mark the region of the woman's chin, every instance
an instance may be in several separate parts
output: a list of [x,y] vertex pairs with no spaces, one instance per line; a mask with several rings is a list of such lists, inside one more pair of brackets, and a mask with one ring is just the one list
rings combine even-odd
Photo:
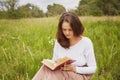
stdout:
[[65,38],[70,39],[72,38],[68,36]]

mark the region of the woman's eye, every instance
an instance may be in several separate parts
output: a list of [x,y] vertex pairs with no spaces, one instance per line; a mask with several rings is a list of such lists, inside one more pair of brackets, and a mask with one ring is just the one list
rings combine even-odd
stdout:
[[72,31],[72,29],[69,29],[69,31]]
[[63,29],[63,31],[66,31],[66,29]]

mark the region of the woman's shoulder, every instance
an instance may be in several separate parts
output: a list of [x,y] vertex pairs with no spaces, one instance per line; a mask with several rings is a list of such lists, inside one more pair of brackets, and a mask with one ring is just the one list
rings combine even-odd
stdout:
[[86,43],[92,43],[92,41],[89,37],[85,36],[83,36],[83,41]]
[[56,46],[60,46],[60,45],[57,39],[55,39],[55,44]]
[[58,44],[59,44],[57,39],[55,39],[55,43]]

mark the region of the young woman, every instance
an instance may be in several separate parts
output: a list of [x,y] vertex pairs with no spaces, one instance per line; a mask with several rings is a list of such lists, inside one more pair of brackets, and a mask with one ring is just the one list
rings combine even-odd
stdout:
[[57,35],[54,48],[54,52],[52,60],[56,61],[56,60],[65,56],[72,58],[72,59],[76,61],[68,65],[64,66],[66,68],[64,68],[59,69],[61,70],[53,71],[49,69],[43,65],[33,78],[32,80],[90,80],[92,74],[95,73],[96,69],[96,61],[95,59],[93,45],[91,40],[87,37],[83,36],[84,28],[78,17],[74,14],[69,12],[64,12],[66,13],[63,13],[59,20],[58,27]]

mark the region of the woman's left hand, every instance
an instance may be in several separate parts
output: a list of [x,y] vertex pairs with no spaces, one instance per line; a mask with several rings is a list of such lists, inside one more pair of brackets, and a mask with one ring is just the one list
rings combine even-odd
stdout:
[[74,66],[70,65],[63,65],[65,66],[60,68],[65,71],[69,71],[76,72],[76,68]]

